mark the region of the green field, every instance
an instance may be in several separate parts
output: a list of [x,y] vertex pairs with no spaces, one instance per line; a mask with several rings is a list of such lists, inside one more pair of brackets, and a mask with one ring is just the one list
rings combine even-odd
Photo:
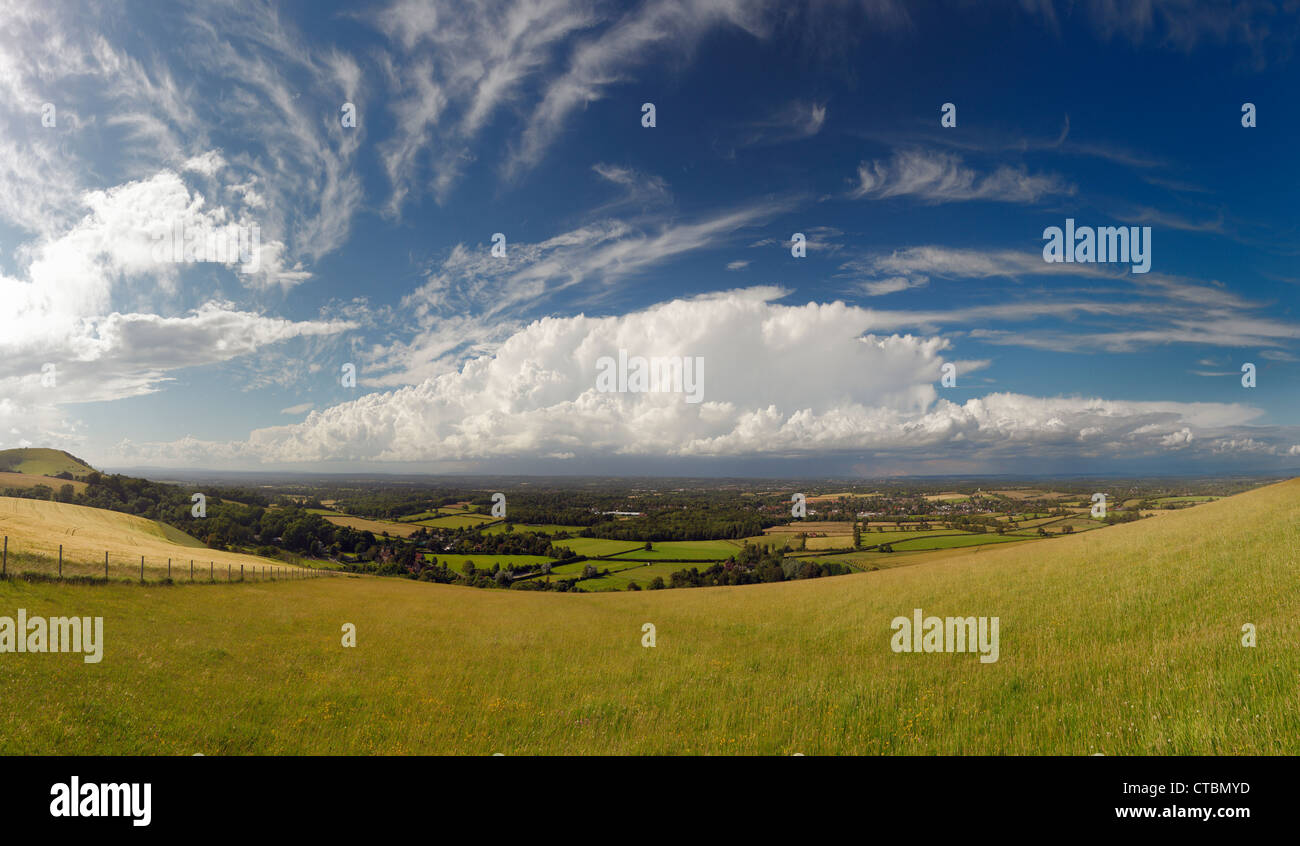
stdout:
[[644,543],[594,538],[584,538],[578,537],[555,542],[555,546],[571,549],[575,554],[591,557],[600,557],[644,548]]
[[440,564],[445,564],[450,568],[458,572],[464,572],[464,566],[467,561],[472,561],[477,569],[491,569],[495,563],[504,568],[510,563],[516,566],[525,565],[540,565],[553,560],[544,556],[528,555],[479,555],[473,554],[465,555],[441,553],[426,553],[425,558],[436,557]]
[[[608,576],[580,581],[579,588],[585,591],[611,591],[626,590],[631,583],[635,582],[643,589],[647,588],[650,582],[657,576],[662,577],[667,584],[672,573],[694,565],[678,563],[638,563],[627,565],[612,564],[608,565],[612,572]],[[596,565],[601,569],[605,569],[606,563]]]
[[916,538],[894,542],[890,545],[896,551],[949,549],[954,548],[1021,541],[1026,539],[1011,535],[983,534],[968,534]]
[[403,516],[396,518],[396,522],[417,522],[434,518],[440,516],[439,512],[435,510],[422,512],[415,514]]
[[413,525],[436,528],[453,529],[477,526],[493,522],[496,518],[487,515],[469,514],[455,514],[419,521]]
[[[7,754],[655,754],[1117,754],[1300,754],[1300,712],[1295,693],[1300,667],[1300,593],[1294,552],[1300,545],[1300,483],[1294,480],[1152,519],[1049,541],[955,550],[945,559],[850,576],[754,586],[579,595],[461,588],[396,579],[343,578],[211,588],[0,582],[0,611],[35,615],[92,614],[105,617],[105,660],[88,666],[77,655],[8,654],[0,659],[0,686],[9,702],[41,705],[0,709],[0,752]],[[991,615],[1001,620],[1000,660],[983,665],[971,654],[900,654],[890,650],[891,620],[916,608],[938,615]],[[340,625],[357,625],[357,648],[340,647]],[[657,626],[657,648],[641,647],[642,624]],[[1258,627],[1258,647],[1240,645],[1245,622]]]
[[1027,527],[1016,530],[1013,534],[1024,536],[1038,536],[1036,526],[1041,526],[1050,533],[1055,534],[1062,531],[1067,525],[1075,533],[1105,528],[1106,524],[1099,520],[1095,520],[1085,515],[1081,515],[1063,518],[1055,518],[1050,521],[1037,523],[1032,527]]
[[[644,543],[631,551],[615,555],[617,559],[677,560],[721,561],[731,557],[739,552],[739,548],[729,541],[723,540],[705,540],[701,541],[677,541],[653,542],[651,551],[644,550]],[[568,545],[568,541],[561,541],[560,545]]]
[[591,566],[602,572],[608,570],[608,574],[578,581],[578,589],[589,592],[626,590],[633,580],[644,590],[657,575],[668,582],[672,573],[691,566],[710,566],[668,562],[635,562],[607,559],[603,560],[591,560],[555,565],[552,570],[552,578],[571,578],[581,575],[586,567]]
[[[516,533],[537,533],[551,535],[562,533],[576,535],[586,527],[551,524],[541,524],[537,525],[514,523],[512,531]],[[506,531],[504,522],[482,529],[483,534],[500,534]]]
[[52,476],[65,471],[80,479],[93,472],[93,468],[71,455],[59,450],[44,448],[20,448],[14,449],[0,450],[0,471],[46,476]]
[[922,532],[914,531],[907,531],[861,532],[861,542],[864,547],[887,543],[895,543],[902,540],[909,540],[937,535],[953,535],[970,534],[961,530],[951,529],[936,529]]

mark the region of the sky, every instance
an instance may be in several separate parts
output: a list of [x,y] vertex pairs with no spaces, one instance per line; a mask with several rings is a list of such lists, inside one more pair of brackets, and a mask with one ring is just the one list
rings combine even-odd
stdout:
[[[1278,472],[1300,467],[1300,284],[1298,2],[942,2],[705,0],[452,2],[404,0],[375,3],[0,3],[0,448],[49,445],[101,466],[340,472],[850,477],[957,474]],[[1106,226],[1130,236],[1128,261],[1047,261],[1054,226],[1074,258],[1098,258],[1077,240]],[[636,379],[640,360],[682,367],[695,386]]]

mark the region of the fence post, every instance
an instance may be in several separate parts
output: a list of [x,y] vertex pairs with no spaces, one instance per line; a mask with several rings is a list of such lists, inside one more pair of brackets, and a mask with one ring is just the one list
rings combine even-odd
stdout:
[[231,566],[228,562],[228,584],[231,580]]
[[60,543],[59,548],[58,575],[61,580],[62,577],[63,548],[64,547]]
[[244,580],[244,565],[241,564],[241,582],[245,581]]
[[171,570],[172,558],[168,558],[168,564],[167,577],[170,582],[171,579]]
[[144,577],[145,557],[143,554],[141,557],[141,573],[140,578],[142,584],[144,581]]
[[0,575],[7,575],[7,553],[8,537],[4,536],[3,558],[2,569],[0,569]]
[[106,549],[105,556],[105,577],[106,583],[109,579],[109,553]]
[[191,582],[195,581],[194,580],[194,561],[192,558],[190,564],[190,568]]
[[210,581],[215,581],[214,572],[214,562],[210,560]]

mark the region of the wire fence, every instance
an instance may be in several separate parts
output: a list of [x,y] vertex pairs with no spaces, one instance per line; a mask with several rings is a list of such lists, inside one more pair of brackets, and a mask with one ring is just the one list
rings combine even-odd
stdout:
[[83,547],[65,556],[64,545],[59,545],[57,553],[44,550],[24,550],[10,544],[10,537],[4,536],[0,554],[0,578],[50,578],[69,581],[125,581],[156,584],[262,582],[300,580],[337,575],[334,571],[297,566],[248,561],[236,562],[230,553],[223,553],[221,562],[209,557],[180,558],[119,553],[105,550],[102,561],[88,561]]

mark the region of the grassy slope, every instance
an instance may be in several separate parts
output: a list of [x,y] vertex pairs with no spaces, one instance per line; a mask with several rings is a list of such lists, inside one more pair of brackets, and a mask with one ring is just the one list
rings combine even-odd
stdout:
[[[9,552],[11,556],[26,552],[56,557],[61,544],[67,562],[89,564],[88,573],[101,573],[104,552],[109,551],[115,564],[145,556],[147,567],[165,568],[169,557],[179,562],[192,558],[205,562],[214,561],[216,566],[248,564],[282,566],[282,562],[273,562],[254,556],[207,549],[202,543],[175,528],[134,515],[70,504],[0,496],[0,535],[9,537]],[[67,572],[83,572],[74,567]]]
[[89,485],[81,481],[61,479],[47,476],[15,472],[0,472],[0,488],[32,488],[42,484],[57,491],[64,485],[71,485],[76,493],[83,493]]
[[[70,655],[0,655],[0,686],[9,702],[41,705],[0,709],[0,753],[253,753],[1061,753],[1065,754],[1300,753],[1296,681],[1300,668],[1300,582],[1295,561],[1300,481],[1292,481],[1152,520],[1050,541],[981,548],[979,554],[859,575],[774,585],[595,595],[482,591],[398,580],[344,579],[213,588],[0,584],[0,612],[103,614],[108,643],[103,664],[91,666]],[[984,666],[970,654],[894,654],[888,622],[916,607],[935,613],[1001,617],[1001,661]],[[340,625],[357,624],[358,648],[340,648]],[[658,648],[640,647],[642,623],[658,626]],[[1245,621],[1258,625],[1258,648],[1238,643]]]
[[82,477],[93,471],[93,468],[70,455],[58,450],[43,448],[23,448],[19,449],[0,450],[0,468],[11,468],[15,471],[26,474],[43,475],[51,476],[65,470],[78,477]]

